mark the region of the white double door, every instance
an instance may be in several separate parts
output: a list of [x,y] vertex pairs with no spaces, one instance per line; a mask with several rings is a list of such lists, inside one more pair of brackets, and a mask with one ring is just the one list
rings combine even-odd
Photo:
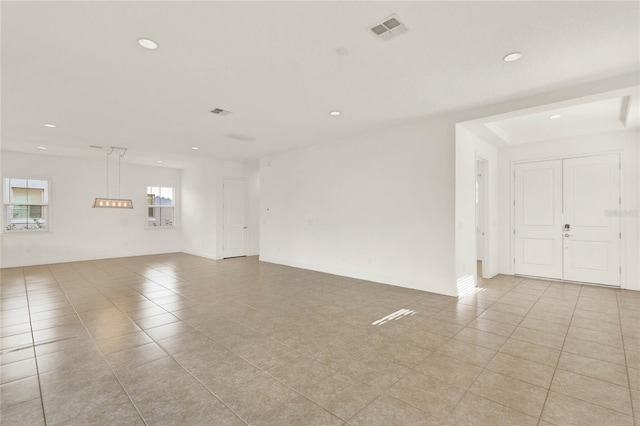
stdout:
[[621,273],[620,232],[620,218],[614,212],[620,209],[620,159],[618,154],[516,164],[514,168],[515,256],[515,274],[616,286],[620,286]]

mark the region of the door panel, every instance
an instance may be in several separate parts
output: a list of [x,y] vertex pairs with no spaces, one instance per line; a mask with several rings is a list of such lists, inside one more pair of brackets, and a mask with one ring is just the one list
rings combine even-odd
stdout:
[[245,188],[245,183],[243,180],[231,179],[225,179],[223,191],[224,239],[223,258],[246,256],[246,237]]
[[562,216],[562,160],[517,164],[515,170],[515,273],[519,274],[558,279],[562,279],[562,240],[561,236]]
[[535,169],[522,171],[522,224],[525,226],[554,226],[557,221],[555,209],[558,201],[554,199],[556,192],[557,170],[553,167],[549,166],[548,168]]
[[564,280],[620,286],[620,220],[618,216],[605,213],[620,208],[620,165],[619,154],[571,159],[563,160],[563,197],[564,223],[569,224],[569,230],[564,232]]
[[[601,271],[608,270],[608,266],[611,262],[611,244],[592,241],[581,241],[573,240],[571,246],[572,254],[567,258],[570,262],[570,269],[574,270],[597,271]],[[564,245],[568,246],[569,242]]]
[[534,265],[552,265],[556,262],[555,257],[557,256],[556,243],[554,239],[523,238],[523,259],[525,259],[527,264]]

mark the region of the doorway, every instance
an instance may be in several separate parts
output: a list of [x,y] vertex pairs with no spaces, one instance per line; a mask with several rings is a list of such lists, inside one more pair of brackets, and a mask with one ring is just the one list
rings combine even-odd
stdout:
[[611,213],[620,209],[620,154],[610,154],[597,156],[571,158],[514,164],[514,252],[515,274],[616,286],[621,286],[621,246],[620,217]]
[[244,180],[238,179],[223,179],[223,258],[228,258],[246,256],[247,252],[246,245],[246,236],[247,232],[246,219],[246,184]]
[[477,272],[477,277],[483,277],[484,264],[487,253],[487,241],[486,234],[487,228],[487,181],[486,177],[487,165],[487,160],[477,156],[476,159],[475,202],[475,215],[476,219],[475,223],[476,233],[476,250]]

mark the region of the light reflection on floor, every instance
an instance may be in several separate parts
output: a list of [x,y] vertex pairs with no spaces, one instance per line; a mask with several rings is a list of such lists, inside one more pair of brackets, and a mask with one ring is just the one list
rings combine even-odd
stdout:
[[[638,348],[640,292],[501,275],[488,279],[461,277],[459,298],[261,262],[256,257],[216,261],[178,253],[7,269],[0,270],[0,414],[1,424],[261,424],[296,425],[393,424],[634,424],[632,401],[619,395],[634,395],[640,356]],[[580,384],[589,385],[559,387],[554,377]]]
[[396,320],[405,316],[415,315],[416,311],[407,309],[401,309],[378,320],[374,321],[371,325],[376,326],[381,325],[387,322],[394,320]]
[[459,278],[457,282],[458,296],[460,298],[478,293],[484,291],[484,288],[476,287],[475,280],[473,275],[469,274]]

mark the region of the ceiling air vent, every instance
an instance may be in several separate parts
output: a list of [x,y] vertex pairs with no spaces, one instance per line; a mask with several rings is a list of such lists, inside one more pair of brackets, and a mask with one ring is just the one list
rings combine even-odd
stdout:
[[377,23],[367,29],[374,34],[374,35],[383,40],[389,40],[395,37],[408,31],[408,28],[402,23],[397,15],[392,15],[381,22]]
[[210,112],[217,115],[226,115],[230,114],[230,111],[225,110],[220,108],[216,108],[210,111]]
[[255,137],[252,136],[235,133],[231,133],[227,135],[230,138],[242,141],[251,141],[255,140]]

